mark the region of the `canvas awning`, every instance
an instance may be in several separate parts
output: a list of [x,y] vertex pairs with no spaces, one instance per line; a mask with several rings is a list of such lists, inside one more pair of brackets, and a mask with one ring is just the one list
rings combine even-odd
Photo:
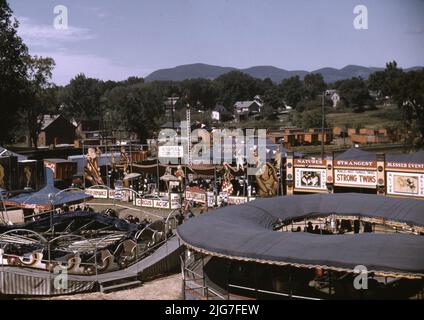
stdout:
[[[67,191],[59,193],[60,190],[50,185],[48,185],[37,192],[31,193],[23,193],[11,198],[4,200],[5,205],[28,209],[41,209],[46,210],[51,209],[52,205],[55,207],[59,207],[65,205],[72,205],[84,202],[93,199],[93,196],[82,192],[76,191]],[[49,195],[54,195],[51,199]]]
[[424,236],[409,234],[391,233],[393,234],[370,233],[335,235],[321,235],[304,232],[278,232],[273,230],[273,225],[281,220],[300,219],[316,216],[317,214],[326,215],[333,214],[362,217],[371,217],[396,221],[418,226],[424,226],[424,200],[396,198],[366,194],[344,193],[342,194],[325,194],[297,195],[260,199],[241,205],[224,207],[191,219],[177,228],[178,236],[190,248],[208,254],[232,259],[282,265],[291,265],[312,268],[318,266],[336,270],[352,271],[358,265],[365,265],[370,272],[393,274],[397,276],[409,275],[424,277]]

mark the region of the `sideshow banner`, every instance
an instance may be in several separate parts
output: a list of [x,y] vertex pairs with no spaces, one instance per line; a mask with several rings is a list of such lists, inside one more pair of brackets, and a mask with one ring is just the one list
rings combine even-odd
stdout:
[[18,170],[18,163],[16,157],[0,157],[0,188],[8,190],[14,190],[19,188],[18,183],[19,185]]
[[394,195],[406,195],[411,196],[424,197],[424,174],[407,173],[397,172],[387,172],[387,193]]
[[89,188],[84,190],[85,193],[91,195],[95,198],[106,199],[108,198],[108,190],[106,189],[101,189]]
[[295,168],[295,189],[299,189],[322,190],[327,190],[326,183],[326,169],[308,168]]
[[192,201],[200,203],[206,203],[207,201],[207,196],[206,192],[202,192],[188,191],[188,189],[185,193],[185,199],[189,201]]
[[335,186],[359,187],[372,188],[376,188],[377,182],[377,171],[361,170],[337,169],[335,169]]
[[38,178],[37,168],[38,170],[37,161],[35,160],[23,160],[25,161],[21,161],[18,163],[19,173],[19,189],[27,189],[27,188],[36,190],[37,185],[36,183]]

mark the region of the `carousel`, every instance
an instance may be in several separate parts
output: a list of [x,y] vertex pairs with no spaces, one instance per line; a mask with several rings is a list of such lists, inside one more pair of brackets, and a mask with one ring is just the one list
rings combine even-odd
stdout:
[[[205,299],[263,298],[270,299],[424,299],[424,259],[422,254],[424,245],[424,202],[414,199],[405,199],[365,194],[346,193],[342,194],[321,194],[288,196],[260,199],[234,207],[224,207],[192,219],[178,227],[178,235],[188,249],[183,257],[184,293],[186,298]],[[355,286],[358,274],[364,287]]]
[[[167,219],[140,223],[120,219],[112,212],[107,211],[100,213],[95,212],[85,204],[94,197],[78,189],[59,190],[54,187],[51,170],[46,169],[46,173],[48,184],[38,192],[24,193],[14,197],[2,199],[2,222],[0,226],[0,295],[56,295],[99,290],[106,291],[140,284],[142,280],[168,272],[179,266],[179,256],[181,252],[181,245],[174,233],[175,217],[170,214]],[[26,223],[11,223],[10,216],[17,209],[24,210]]]

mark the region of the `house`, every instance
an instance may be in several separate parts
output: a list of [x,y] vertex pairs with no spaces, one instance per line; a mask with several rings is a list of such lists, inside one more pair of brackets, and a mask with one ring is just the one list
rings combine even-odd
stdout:
[[255,117],[259,115],[261,111],[261,105],[256,101],[237,101],[234,105],[234,114],[237,120],[238,121],[242,120],[246,120],[250,117]]
[[332,100],[333,104],[333,108],[336,108],[341,99],[339,94],[337,90],[331,89],[326,91],[326,95]]
[[212,120],[219,121],[227,121],[232,119],[233,118],[233,114],[226,109],[223,105],[216,105],[214,109],[212,110],[211,115]]
[[41,131],[38,136],[38,146],[46,146],[64,144],[73,144],[76,137],[76,129],[75,125],[61,115],[43,115]]

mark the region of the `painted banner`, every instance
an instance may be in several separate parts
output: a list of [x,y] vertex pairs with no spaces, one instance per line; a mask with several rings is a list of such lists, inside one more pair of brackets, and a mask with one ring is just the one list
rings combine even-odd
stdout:
[[308,168],[295,168],[295,189],[325,190],[327,189],[326,184],[326,169]]
[[185,193],[185,199],[187,200],[196,202],[201,203],[206,203],[207,201],[207,196],[206,192],[201,192],[191,191],[187,190]]
[[95,198],[106,199],[108,198],[108,190],[106,189],[101,189],[89,188],[84,190],[85,193],[91,195]]
[[177,145],[168,145],[164,146],[159,146],[159,157],[164,158],[182,158],[184,153],[183,146]]
[[397,172],[387,172],[387,194],[409,196],[424,197],[424,174],[407,173]]
[[334,184],[337,186],[349,186],[371,188],[376,188],[377,182],[377,171],[361,170],[337,169],[335,169],[335,177]]

